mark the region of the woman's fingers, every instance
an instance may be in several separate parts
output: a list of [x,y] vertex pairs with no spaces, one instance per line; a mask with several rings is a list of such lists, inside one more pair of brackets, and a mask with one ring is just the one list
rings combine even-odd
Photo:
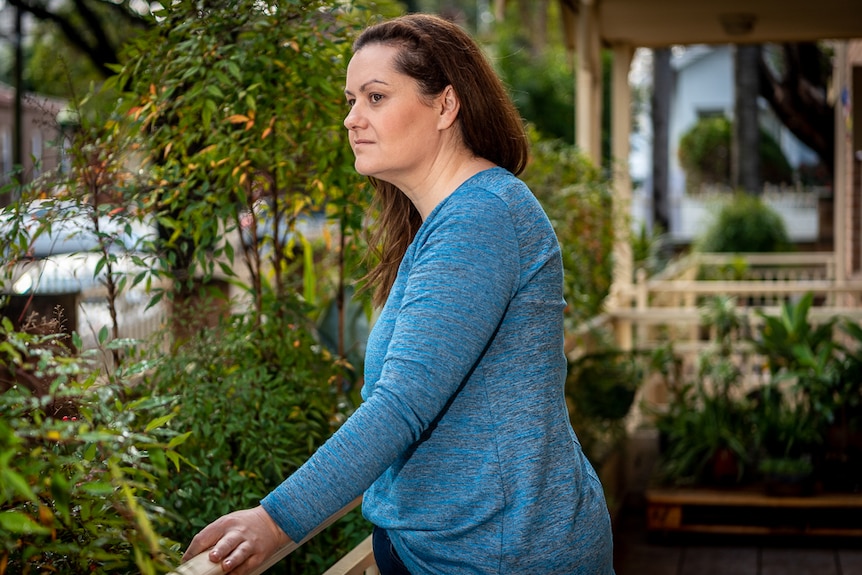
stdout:
[[[224,558],[221,562],[222,570],[226,573],[230,572],[236,575],[242,575],[250,572],[255,568],[262,563],[265,558],[256,553],[251,545],[245,542],[243,542],[234,547]],[[210,555],[212,561],[212,552]]]
[[214,546],[224,534],[224,529],[220,528],[222,519],[219,519],[207,526],[196,535],[192,540],[189,546],[182,557],[182,561],[184,562],[198,555],[204,551]]
[[183,557],[184,562],[209,549],[207,557],[212,563],[220,563],[223,571],[242,575],[250,572],[262,563],[283,544],[291,541],[278,527],[265,511],[260,507],[229,513],[211,523],[195,536]]

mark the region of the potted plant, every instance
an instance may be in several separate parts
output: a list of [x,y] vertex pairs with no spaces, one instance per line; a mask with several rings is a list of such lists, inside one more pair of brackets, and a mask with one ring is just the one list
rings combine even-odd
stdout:
[[823,448],[818,459],[824,489],[835,491],[844,491],[855,492],[862,489],[862,327],[849,319],[839,324],[846,339],[838,345],[839,356],[833,363],[835,376],[833,393],[831,397],[834,401],[831,412],[833,417],[825,424]]
[[811,495],[814,490],[814,468],[812,455],[820,439],[810,410],[806,404],[791,396],[794,388],[781,382],[771,382],[749,395],[751,402],[751,416],[756,448],[759,459],[757,469],[764,484],[766,492],[773,495]]
[[[656,425],[660,434],[662,458],[660,466],[660,479],[663,483],[705,485],[735,485],[744,481],[751,458],[747,440],[750,435],[749,405],[747,399],[738,392],[742,374],[733,359],[732,341],[734,335],[740,333],[746,326],[737,313],[735,299],[730,297],[716,297],[706,301],[701,310],[704,325],[714,330],[714,346],[701,354],[696,376],[694,381],[673,385],[671,400],[666,410],[656,413]],[[664,357],[661,365],[674,365]]]
[[809,455],[798,457],[771,457],[761,460],[758,465],[758,470],[765,479],[765,490],[767,494],[778,496],[800,496],[813,494],[814,490],[813,474],[814,466]]
[[714,395],[703,385],[687,383],[665,412],[657,414],[656,423],[661,439],[661,458],[658,478],[661,483],[675,485],[704,485],[727,486],[742,483],[750,458],[746,438],[749,434],[746,403],[726,396]]

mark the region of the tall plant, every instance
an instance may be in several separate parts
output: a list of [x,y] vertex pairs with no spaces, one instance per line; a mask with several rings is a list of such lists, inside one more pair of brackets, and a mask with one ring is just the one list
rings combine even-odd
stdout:
[[126,65],[112,81],[125,90],[118,113],[138,126],[137,139],[151,177],[144,203],[157,217],[161,230],[161,267],[187,290],[194,290],[194,278],[206,280],[218,272],[232,278],[235,249],[242,251],[248,288],[259,313],[266,290],[281,295],[299,289],[312,301],[316,284],[311,246],[303,241],[296,224],[320,212],[339,218],[338,252],[349,257],[353,252],[340,244],[352,241],[366,200],[364,188],[352,169],[352,157],[343,134],[344,99],[342,89],[351,27],[341,11],[320,0],[307,0],[276,4],[243,0],[231,4],[175,2],[159,13],[160,25],[130,46]]

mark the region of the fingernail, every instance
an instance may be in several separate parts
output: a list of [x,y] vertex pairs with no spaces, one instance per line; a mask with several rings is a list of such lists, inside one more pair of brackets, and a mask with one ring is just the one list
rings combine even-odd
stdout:
[[232,561],[229,559],[228,559],[224,561],[224,567],[229,570],[231,567],[232,569]]

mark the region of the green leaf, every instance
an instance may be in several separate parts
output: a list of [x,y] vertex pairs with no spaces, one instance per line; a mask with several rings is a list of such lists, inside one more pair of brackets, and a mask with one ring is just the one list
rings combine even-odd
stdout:
[[69,484],[65,477],[59,473],[54,473],[51,477],[51,493],[54,500],[55,507],[60,514],[64,521],[68,522],[70,517],[70,501]]
[[104,497],[113,494],[115,490],[113,485],[110,482],[98,481],[96,482],[91,482],[83,484],[80,488],[85,492],[94,496]]
[[167,470],[166,454],[164,450],[159,448],[150,448],[147,452],[150,460],[153,464],[159,474],[164,474]]
[[155,429],[160,427],[175,417],[176,413],[172,413],[167,415],[159,417],[148,423],[145,429],[145,432],[148,433]]
[[36,497],[30,486],[24,477],[10,468],[3,468],[0,472],[0,477],[2,477],[4,487],[10,488],[14,492],[24,499],[31,501],[35,501]]
[[4,531],[15,534],[37,534],[46,535],[51,533],[50,529],[40,524],[27,514],[15,511],[8,511],[4,512],[0,512],[0,527]]
[[205,90],[212,96],[218,99],[223,100],[225,97],[224,93],[214,84],[209,84]]
[[172,449],[179,445],[184,443],[192,434],[193,432],[190,431],[174,437],[173,437],[168,444],[168,448]]
[[228,61],[227,63],[228,71],[239,81],[243,80],[241,71],[239,66],[233,61]]
[[93,275],[94,278],[98,277],[100,273],[104,268],[107,263],[107,259],[105,258],[100,258],[97,262]]

